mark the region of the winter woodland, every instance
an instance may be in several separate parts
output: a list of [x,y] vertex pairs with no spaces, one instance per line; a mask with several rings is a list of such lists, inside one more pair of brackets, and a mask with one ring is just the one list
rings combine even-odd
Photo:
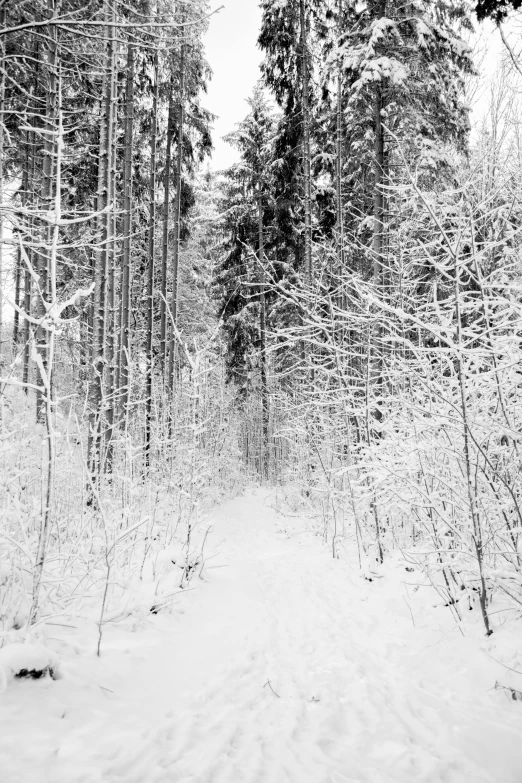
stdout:
[[237,162],[222,172],[212,166],[213,116],[205,107],[206,88],[220,63],[206,60],[204,38],[220,8],[204,0],[0,0],[0,780],[4,783],[436,783],[522,783],[522,101],[521,0],[273,0],[260,0],[261,75],[228,139]]

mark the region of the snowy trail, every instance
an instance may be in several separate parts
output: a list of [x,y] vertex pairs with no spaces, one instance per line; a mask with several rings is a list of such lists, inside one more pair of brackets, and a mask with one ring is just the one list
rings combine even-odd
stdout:
[[[477,639],[462,638],[446,609],[426,610],[426,600],[402,583],[403,575],[386,572],[384,579],[369,583],[345,562],[334,561],[308,536],[287,536],[277,528],[285,522],[266,504],[266,497],[260,493],[227,502],[216,512],[212,536],[221,554],[208,573],[210,582],[183,597],[184,614],[156,618],[155,628],[130,644],[115,634],[104,658],[90,661],[90,686],[73,677],[56,682],[19,683],[0,701],[0,727],[5,707],[12,719],[0,737],[0,780],[5,783],[379,783],[522,783],[522,712],[520,703],[510,703],[491,690],[500,668],[477,649]],[[36,688],[41,704],[33,712]],[[17,739],[25,721],[26,733]]]

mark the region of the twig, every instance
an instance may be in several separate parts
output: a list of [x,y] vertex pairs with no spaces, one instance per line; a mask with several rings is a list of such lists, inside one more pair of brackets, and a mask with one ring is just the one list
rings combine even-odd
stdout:
[[416,626],[412,610],[405,596],[403,594],[403,598],[409,609],[412,621],[414,627],[416,627]]
[[504,686],[496,682],[494,687],[497,689],[503,689],[509,691],[513,700],[516,701],[522,701],[522,692],[518,690],[512,688],[508,686]]
[[503,31],[501,24],[499,23],[497,26],[503,43],[507,50],[514,66],[520,75],[522,75],[522,70],[518,62],[511,46],[507,40]]
[[491,655],[489,653],[485,653],[498,664],[511,671],[520,675],[522,675],[522,672],[514,669],[504,664],[496,659]]
[[209,525],[205,534],[202,545],[201,550],[201,566],[199,572],[199,578],[201,578],[202,572],[205,565],[204,550],[205,545],[207,537],[212,528],[212,525]]
[[268,679],[264,686],[262,687],[264,688],[268,685],[275,696],[280,699],[281,698],[274,690],[269,679]]

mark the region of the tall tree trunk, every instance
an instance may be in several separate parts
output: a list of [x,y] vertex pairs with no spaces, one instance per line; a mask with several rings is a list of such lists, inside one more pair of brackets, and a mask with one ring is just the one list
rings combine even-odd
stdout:
[[[53,424],[53,372],[55,360],[56,328],[49,329],[45,352],[47,365],[45,375],[40,373],[45,387],[44,416],[47,438],[47,479],[45,491],[45,504],[43,508],[35,563],[33,571],[33,595],[27,624],[32,625],[36,621],[39,604],[39,596],[51,526],[54,501],[55,477],[55,436]],[[49,244],[46,248],[47,258],[48,302],[51,312],[57,308],[57,271],[58,249],[61,214],[61,176],[63,141],[63,131],[61,105],[61,76],[59,71],[56,75],[56,86],[57,110],[53,132],[55,153],[53,172],[55,176],[54,196],[49,205],[48,216],[52,216],[52,220],[49,224]]]
[[[57,85],[57,31],[55,25],[50,25],[47,40],[47,62],[45,70],[46,84],[46,105],[44,127],[44,133],[40,208],[45,213],[49,213],[53,207],[53,186],[54,164],[56,149]],[[49,278],[50,248],[52,240],[52,227],[48,224],[43,224],[41,231],[42,246],[38,253],[39,257],[37,267],[39,278],[39,290],[36,300],[36,315],[40,322],[46,317],[46,304],[49,299]],[[47,365],[47,348],[48,334],[46,329],[38,325],[36,331],[37,351],[42,360],[44,371]],[[46,409],[44,394],[39,390],[36,397],[36,421],[43,423],[45,419]],[[55,0],[47,0],[47,13],[52,17],[58,10]],[[44,387],[44,380],[41,371],[37,368],[37,384],[40,390]]]
[[305,271],[309,283],[311,283],[313,274],[312,259],[312,222],[311,199],[311,158],[310,135],[310,111],[309,88],[308,47],[308,36],[306,6],[306,0],[300,0],[300,29],[301,85],[302,138],[303,181],[305,222],[304,231],[304,249]]
[[[178,120],[177,160],[176,181],[176,195],[174,209],[173,269],[171,310],[173,325],[177,327],[178,317],[178,287],[181,223],[181,200],[182,178],[183,148],[184,121],[185,109],[184,103],[185,99],[185,77],[186,44],[183,42],[181,46],[180,61]],[[176,347],[176,340],[173,329],[169,355],[169,381],[172,392],[174,388],[174,370]]]
[[[383,272],[384,266],[383,259],[384,237],[384,196],[383,192],[384,176],[384,132],[382,124],[383,94],[382,84],[378,82],[375,89],[374,108],[375,137],[374,146],[374,190],[373,194],[374,210],[373,236],[372,240],[373,260],[373,280],[376,291],[379,295],[383,295]],[[371,344],[372,357],[371,362],[371,381],[374,391],[374,406],[372,414],[375,421],[379,423],[382,419],[383,373],[382,340],[382,327],[380,321],[380,313],[374,312],[375,319]]]
[[[337,80],[336,132],[336,229],[338,250],[337,254],[339,267],[339,279],[340,293],[338,298],[339,306],[344,310],[346,306],[346,293],[344,289],[345,262],[344,253],[344,228],[342,190],[343,158],[342,154],[343,128],[342,85],[342,69],[341,62],[339,62]],[[337,31],[339,43],[341,39],[342,27],[343,0],[339,0],[338,5],[338,27]]]
[[[374,102],[374,152],[373,227],[372,245],[373,257],[373,282],[378,296],[384,296],[384,241],[385,197],[384,192],[385,178],[385,136],[382,121],[382,114],[384,106],[384,83],[380,80],[375,83]],[[383,371],[383,351],[382,328],[380,313],[376,311],[371,344],[371,382],[374,392],[374,404],[372,414],[374,420],[378,425],[382,420],[382,410],[384,386]],[[380,0],[376,13],[379,19],[386,17],[386,0]],[[380,438],[380,430],[377,426],[373,434]]]
[[121,390],[121,406],[125,414],[130,398],[130,324],[131,302],[131,268],[133,212],[132,207],[133,175],[133,135],[134,113],[134,79],[135,63],[134,46],[128,43],[126,70],[125,113],[123,193],[123,246],[121,295],[122,299],[119,360],[120,364],[119,375],[119,383]]
[[260,355],[260,362],[262,417],[262,468],[261,472],[263,480],[269,481],[270,465],[269,420],[270,415],[269,404],[268,371],[268,364],[266,334],[266,286],[264,260],[264,221],[261,187],[260,183],[258,201],[258,257],[260,268]]
[[160,318],[160,360],[162,373],[164,372],[167,359],[167,275],[168,250],[169,244],[168,240],[170,201],[170,186],[172,151],[172,141],[174,118],[174,86],[173,73],[171,72],[169,91],[169,105],[167,126],[165,167],[164,180],[163,229],[162,246],[161,285]]
[[115,222],[114,205],[116,178],[116,134],[117,112],[117,56],[115,35],[116,29],[116,0],[113,0],[111,14],[111,33],[109,47],[109,65],[110,71],[106,99],[106,108],[108,119],[107,204],[108,208],[105,218],[105,230],[104,234],[107,283],[107,291],[105,319],[106,327],[106,378],[107,394],[106,415],[107,419],[105,468],[108,472],[112,471],[114,412],[116,388],[115,383],[115,368],[114,363],[116,354],[115,345],[116,340],[115,295],[115,266],[116,262],[115,243]]
[[154,364],[153,359],[154,304],[155,239],[156,205],[155,199],[156,195],[157,112],[159,85],[159,55],[156,49],[154,61],[154,83],[151,138],[151,157],[149,185],[149,221],[148,254],[147,303],[146,359],[147,363],[146,390],[145,454],[146,466],[150,466],[150,460],[152,429],[152,408]]
[[[0,80],[0,204],[2,208],[0,211],[0,359],[2,358],[3,350],[3,338],[4,316],[3,309],[4,287],[4,261],[3,257],[4,243],[4,215],[3,211],[4,191],[4,158],[5,152],[4,147],[5,141],[4,137],[5,105],[5,39],[2,35],[0,43],[0,65],[1,69]],[[5,18],[6,16],[5,7],[0,10],[0,28],[5,27]]]
[[[17,308],[22,307],[22,290],[23,268],[24,264],[21,250],[19,247],[16,254],[15,269],[15,307],[13,327],[13,347],[16,352],[20,337],[20,315]],[[25,130],[23,138],[25,135],[23,168],[20,195],[22,208],[26,209],[28,204],[29,190],[29,175],[30,157],[29,146],[30,130]]]
[[90,471],[93,478],[99,474],[101,467],[101,454],[104,422],[104,384],[106,317],[106,301],[109,222],[108,207],[110,196],[110,182],[112,123],[112,109],[110,101],[112,95],[111,72],[114,28],[110,25],[111,15],[109,0],[106,0],[104,12],[106,22],[105,35],[106,45],[105,66],[102,85],[101,116],[99,143],[98,183],[97,202],[97,230],[99,246],[94,255],[94,280],[95,284],[93,308],[93,329],[91,375],[89,394],[90,417],[88,454]]
[[374,210],[373,237],[372,241],[373,257],[373,279],[375,284],[379,285],[381,281],[383,262],[384,197],[383,193],[384,153],[384,135],[382,123],[382,110],[383,106],[382,85],[377,83],[374,104],[375,139],[374,146],[374,192],[373,196]]
[[172,134],[174,122],[174,84],[173,73],[171,72],[169,91],[169,113],[167,123],[167,148],[165,154],[165,185],[163,203],[163,234],[161,252],[161,291],[160,314],[160,359],[162,372],[164,372],[167,359],[167,264],[169,252],[169,223],[170,201],[170,172],[172,161]]
[[[28,190],[28,203],[34,210],[35,202],[35,184],[37,165],[37,137],[34,129],[28,132],[26,136],[30,160]],[[23,333],[24,348],[23,359],[23,369],[22,382],[27,385],[30,380],[30,366],[31,346],[33,331],[29,320],[25,318]],[[34,99],[29,101],[29,105],[32,109],[35,115],[32,127],[36,126],[37,103],[36,99],[38,88],[40,42],[36,40],[33,54],[34,68],[33,82],[29,89],[30,95]],[[24,277],[24,310],[27,315],[32,315],[32,289],[33,281],[30,269],[26,267]],[[34,240],[34,229],[35,221],[34,217],[30,217],[28,221],[30,239]],[[32,248],[28,246],[27,253],[28,258],[34,269],[35,263],[35,253]],[[25,385],[25,392],[28,393],[28,389]]]

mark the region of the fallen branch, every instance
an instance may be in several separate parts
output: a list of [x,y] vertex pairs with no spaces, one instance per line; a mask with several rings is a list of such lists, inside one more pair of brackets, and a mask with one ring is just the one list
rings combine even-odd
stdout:
[[511,688],[512,687],[502,685],[495,681],[495,689],[501,689],[509,691],[511,695],[512,700],[517,701],[522,701],[522,692],[518,690]]

